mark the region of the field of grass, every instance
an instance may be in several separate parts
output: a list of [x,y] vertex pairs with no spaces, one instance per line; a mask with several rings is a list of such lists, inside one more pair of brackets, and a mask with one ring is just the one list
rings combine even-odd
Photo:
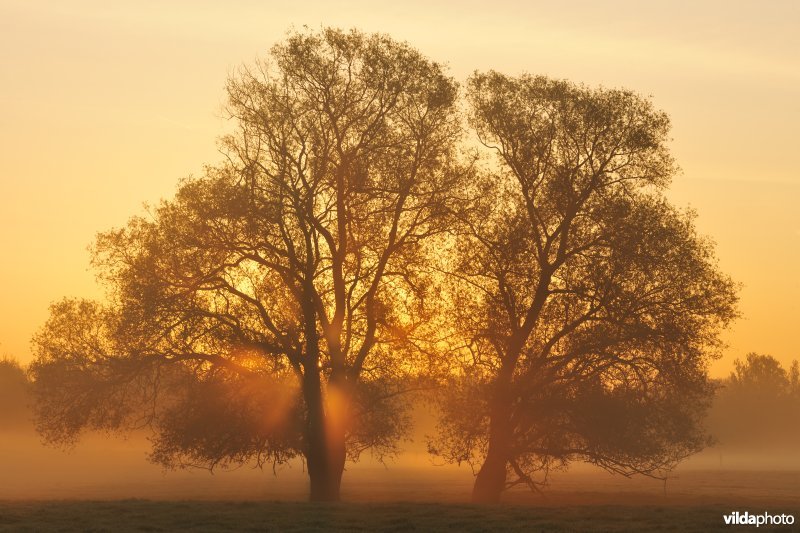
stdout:
[[[704,531],[727,530],[733,527],[724,525],[722,515],[731,512],[730,505],[662,506],[590,505],[547,507],[519,505],[480,506],[464,504],[401,503],[365,503],[313,504],[293,502],[218,502],[124,500],[116,501],[0,502],[0,531],[177,531],[186,530],[206,532],[217,531],[519,531]],[[800,507],[782,510],[800,517]],[[775,526],[773,530],[792,531],[790,526]],[[739,525],[733,529],[750,529]],[[771,530],[762,526],[759,531]]]
[[[426,455],[407,455],[385,465],[367,461],[347,467],[342,488],[344,503],[332,505],[306,504],[308,478],[301,465],[285,465],[276,471],[245,468],[229,472],[183,471],[164,472],[144,460],[144,442],[90,439],[69,453],[41,447],[34,435],[23,437],[0,434],[0,532],[35,531],[538,531],[674,531],[755,530],[744,526],[726,526],[722,517],[734,511],[777,514],[788,513],[800,519],[800,471],[795,450],[786,457],[775,453],[738,457],[730,453],[711,455],[688,462],[672,473],[667,483],[647,478],[624,478],[579,465],[567,472],[556,472],[541,496],[522,489],[506,493],[500,506],[478,506],[467,504],[474,479],[469,468],[434,466]],[[800,527],[778,526],[777,531],[800,531]]]

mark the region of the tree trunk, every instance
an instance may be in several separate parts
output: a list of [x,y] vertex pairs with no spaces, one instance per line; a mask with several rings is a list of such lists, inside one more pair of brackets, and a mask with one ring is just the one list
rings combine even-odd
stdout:
[[[302,391],[307,411],[304,432],[304,451],[310,482],[309,500],[314,502],[333,501],[340,501],[340,488],[345,459],[345,431],[341,424],[336,423],[340,411],[330,399],[340,397],[331,386],[338,373],[332,376],[327,391],[323,390],[323,383],[320,367],[320,353],[316,311],[314,306],[312,278],[308,276],[304,290],[306,295],[303,307],[306,347],[305,360],[303,364]],[[308,272],[313,272],[313,265],[309,256]],[[310,242],[306,244],[311,247]]]
[[309,501],[314,502],[336,502],[340,501],[340,489],[343,470],[343,463],[338,467],[327,460],[324,452],[320,453],[319,450],[315,450],[306,452],[306,458],[308,469],[310,484]]
[[501,494],[505,489],[507,466],[510,457],[512,430],[510,416],[512,405],[512,398],[510,392],[510,373],[501,371],[495,384],[493,401],[490,410],[490,417],[489,440],[487,455],[476,478],[471,499],[475,503],[497,503],[500,499]]
[[485,460],[476,478],[472,494],[472,501],[475,503],[495,503],[499,502],[501,494],[505,488],[506,476],[506,466],[507,460],[504,453],[500,451],[490,442],[489,449]]
[[477,476],[473,489],[472,500],[477,503],[494,503],[499,501],[501,494],[505,489],[507,466],[512,457],[512,439],[514,431],[511,418],[511,414],[514,402],[513,381],[514,370],[523,348],[535,326],[549,293],[548,289],[553,272],[551,264],[544,264],[533,301],[527,312],[522,326],[509,337],[505,351],[498,352],[501,361],[501,365],[493,387],[490,414],[489,442],[486,458]]
[[318,370],[308,369],[305,374],[303,391],[307,408],[307,418],[305,432],[306,444],[305,455],[310,482],[310,491],[309,500],[317,502],[328,501],[340,501],[340,487],[346,458],[345,431],[340,414],[345,402],[329,383],[327,397],[323,396],[321,380]]
[[[497,417],[493,416],[490,421],[490,435],[487,455],[476,478],[471,500],[475,503],[497,503],[505,487],[506,479],[506,467],[509,459],[510,435],[506,412]],[[496,410],[492,409],[494,415]]]

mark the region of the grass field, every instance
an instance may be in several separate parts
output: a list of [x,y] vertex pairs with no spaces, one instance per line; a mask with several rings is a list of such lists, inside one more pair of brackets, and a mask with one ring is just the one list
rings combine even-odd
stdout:
[[[755,530],[746,526],[726,526],[722,517],[734,511],[777,514],[788,513],[800,519],[800,477],[796,450],[789,454],[765,453],[756,456],[710,453],[687,462],[672,473],[667,483],[647,478],[630,479],[579,466],[567,472],[556,473],[542,496],[523,490],[508,491],[501,506],[475,506],[468,503],[473,477],[468,468],[434,466],[426,455],[405,454],[397,461],[384,465],[368,461],[347,467],[342,488],[344,503],[332,505],[306,504],[308,479],[301,465],[279,467],[277,472],[247,468],[213,474],[195,470],[164,472],[144,460],[145,445],[140,441],[88,440],[69,453],[42,447],[34,436],[19,438],[0,434],[0,531],[486,531],[674,531]],[[800,531],[800,527],[778,526],[776,531]]]
[[[378,472],[355,471],[343,491],[344,504],[311,504],[300,501],[305,495],[305,487],[297,480],[275,478],[272,490],[258,494],[242,475],[225,481],[239,487],[240,493],[223,491],[231,498],[227,501],[208,499],[220,496],[210,484],[198,483],[191,492],[189,483],[169,482],[169,492],[157,492],[157,485],[143,485],[135,489],[139,494],[154,488],[151,499],[113,499],[122,491],[108,493],[107,499],[44,500],[0,500],[0,531],[401,531],[711,531],[756,529],[751,527],[724,525],[723,516],[733,512],[791,514],[800,519],[800,472],[724,472],[702,471],[685,472],[670,481],[666,489],[653,480],[620,478],[589,473],[573,473],[557,478],[543,496],[520,490],[506,493],[503,505],[469,505],[469,483],[457,476],[422,477],[419,472],[406,471],[380,476]],[[800,531],[800,526],[760,527],[758,531]]]
[[[295,502],[217,502],[124,500],[120,501],[0,502],[0,531],[203,531],[519,531],[704,531],[750,529],[742,526],[726,526],[721,518],[732,510],[725,505],[685,506],[662,506],[590,505],[547,507],[519,505],[479,506],[464,504],[384,503],[311,504]],[[793,531],[791,526],[762,527],[758,531]],[[782,510],[800,517],[800,507]]]

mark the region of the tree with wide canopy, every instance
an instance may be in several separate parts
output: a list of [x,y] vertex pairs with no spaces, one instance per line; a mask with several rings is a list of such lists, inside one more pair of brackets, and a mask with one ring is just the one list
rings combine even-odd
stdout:
[[629,91],[594,89],[541,76],[510,77],[490,71],[473,75],[468,84],[471,123],[485,149],[495,155],[473,185],[474,206],[465,210],[457,228],[451,270],[451,300],[458,303],[455,324],[467,346],[461,359],[461,368],[441,399],[443,410],[440,436],[431,446],[433,451],[453,462],[469,461],[479,467],[473,494],[474,501],[497,501],[505,488],[521,482],[535,488],[551,469],[581,459],[618,473],[658,475],[706,444],[701,422],[713,391],[707,377],[707,364],[720,346],[718,333],[735,315],[735,285],[717,269],[711,243],[696,234],[690,213],[672,208],[662,194],[676,168],[666,146],[669,120],[648,101]]
[[390,452],[407,425],[406,402],[397,401],[406,377],[419,367],[422,354],[409,340],[425,320],[428,284],[418,265],[424,260],[427,239],[444,231],[461,173],[451,168],[461,129],[456,112],[457,86],[441,67],[410,47],[384,36],[327,29],[320,32],[296,32],[272,49],[269,58],[241,70],[228,81],[228,108],[237,130],[221,140],[226,161],[181,184],[175,196],[120,229],[98,235],[93,261],[108,289],[107,301],[63,300],[52,307],[49,321],[34,339],[36,358],[30,369],[38,392],[38,427],[51,442],[70,442],[85,428],[153,427],[156,434],[153,458],[163,464],[212,466],[251,461],[280,463],[302,455],[308,468],[311,500],[337,500],[345,462],[369,448],[379,454]]

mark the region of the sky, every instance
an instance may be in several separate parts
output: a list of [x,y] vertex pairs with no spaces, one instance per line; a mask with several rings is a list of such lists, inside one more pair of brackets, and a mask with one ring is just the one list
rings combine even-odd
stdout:
[[220,160],[216,140],[230,125],[223,113],[225,79],[239,66],[261,57],[292,28],[331,26],[383,33],[408,42],[432,59],[447,64],[452,75],[463,82],[472,71],[494,69],[513,75],[526,72],[608,87],[626,87],[649,97],[673,119],[671,151],[682,168],[668,194],[674,203],[697,210],[697,228],[716,242],[720,268],[741,283],[741,317],[723,336],[728,345],[722,358],[711,365],[712,377],[726,376],[734,359],[752,351],[771,354],[786,364],[800,356],[796,332],[800,308],[800,166],[796,165],[800,127],[800,1],[612,1],[594,2],[484,1],[324,2],[197,1],[74,1],[0,0],[0,354],[30,361],[30,338],[47,318],[49,304],[65,296],[99,297],[102,293],[90,268],[88,249],[96,233],[123,225],[130,216],[143,213],[143,204],[172,196],[179,179],[201,173],[204,165]]

